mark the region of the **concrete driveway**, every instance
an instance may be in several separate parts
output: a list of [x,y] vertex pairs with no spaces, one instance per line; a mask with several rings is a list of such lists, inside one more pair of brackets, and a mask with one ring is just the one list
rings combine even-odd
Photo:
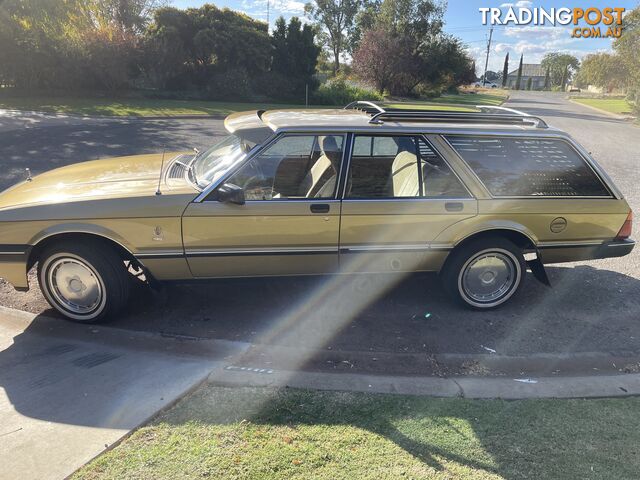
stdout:
[[206,356],[185,353],[180,344],[140,333],[123,335],[121,331],[100,327],[78,327],[67,323],[0,308],[0,479],[57,479],[64,478],[162,409],[170,405],[207,377],[219,356],[229,354],[229,349],[219,348],[217,352],[209,351]]
[[[340,316],[341,302],[366,289],[374,279],[355,279],[330,296],[321,297],[328,315],[313,321],[301,321],[302,306],[326,290],[332,279],[284,279],[236,280],[210,283],[168,286],[161,294],[141,290],[127,312],[113,322],[114,327],[132,331],[146,331],[203,338],[214,338],[283,346],[307,346],[316,350],[300,367],[312,370],[342,370],[398,374],[503,374],[506,366],[487,367],[482,356],[508,356],[511,365],[531,373],[623,371],[638,371],[640,355],[640,249],[623,258],[554,266],[548,269],[554,288],[548,289],[528,275],[526,289],[508,305],[493,313],[461,311],[445,297],[435,276],[408,277],[385,295],[371,299],[360,311]],[[210,145],[222,132],[221,120],[98,120],[12,130],[0,135],[0,145],[9,168],[2,170],[0,181],[5,184],[16,178],[15,170],[28,165],[35,172],[58,165],[96,157],[157,151],[164,143],[172,148]],[[601,162],[636,210],[640,212],[640,128],[568,101],[560,94],[515,91],[506,106],[542,116],[551,124],[567,130]],[[23,295],[0,283],[0,304],[39,313],[49,310],[37,288]],[[259,366],[278,365],[279,360],[261,352],[250,359]],[[281,327],[283,317],[299,319],[285,330]],[[541,357],[527,366],[513,359]]]

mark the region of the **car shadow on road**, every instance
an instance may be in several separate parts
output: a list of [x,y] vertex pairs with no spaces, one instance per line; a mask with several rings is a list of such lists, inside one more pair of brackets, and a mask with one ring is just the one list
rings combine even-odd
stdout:
[[[573,268],[556,266],[546,267],[554,288],[545,287],[528,274],[523,288],[513,300],[499,309],[487,312],[471,311],[454,304],[444,293],[436,275],[409,275],[386,291],[376,284],[387,282],[383,275],[355,276],[340,284],[340,290],[330,290],[336,277],[226,280],[170,286],[160,295],[141,289],[126,312],[110,325],[118,328],[163,332],[257,343],[328,348],[334,351],[374,351],[399,353],[484,353],[481,345],[488,346],[503,354],[564,353],[583,351],[639,350],[640,344],[640,281],[636,278],[615,272],[582,265]],[[356,298],[363,300],[358,311],[345,318],[344,305]],[[316,340],[328,332],[327,345],[318,345]],[[285,321],[287,327],[274,333]]]

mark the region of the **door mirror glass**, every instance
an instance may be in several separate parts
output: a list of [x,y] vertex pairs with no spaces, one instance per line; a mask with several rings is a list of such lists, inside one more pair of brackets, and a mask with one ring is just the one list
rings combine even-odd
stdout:
[[227,203],[231,203],[241,205],[245,205],[245,197],[244,190],[240,187],[234,184],[230,183],[225,183],[217,189],[217,193],[216,197],[219,202]]

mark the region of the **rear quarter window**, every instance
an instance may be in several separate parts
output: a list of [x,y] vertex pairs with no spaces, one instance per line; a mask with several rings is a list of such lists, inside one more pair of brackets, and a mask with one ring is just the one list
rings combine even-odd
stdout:
[[543,138],[460,136],[445,136],[450,144],[477,175],[493,196],[534,196],[569,197],[573,196],[610,197],[610,193],[600,179],[581,156],[566,142],[562,140]]

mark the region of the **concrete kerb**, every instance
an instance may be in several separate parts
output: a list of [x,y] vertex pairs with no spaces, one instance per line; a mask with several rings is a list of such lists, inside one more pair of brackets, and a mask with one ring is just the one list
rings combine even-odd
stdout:
[[223,367],[213,371],[209,377],[209,384],[227,386],[283,387],[309,389],[431,396],[436,397],[457,397],[475,399],[499,399],[586,398],[620,397],[640,395],[640,374],[611,375],[603,376],[522,378],[469,377],[410,377],[339,373],[297,372],[275,371],[269,374],[255,372],[251,369],[241,370],[230,370]]

